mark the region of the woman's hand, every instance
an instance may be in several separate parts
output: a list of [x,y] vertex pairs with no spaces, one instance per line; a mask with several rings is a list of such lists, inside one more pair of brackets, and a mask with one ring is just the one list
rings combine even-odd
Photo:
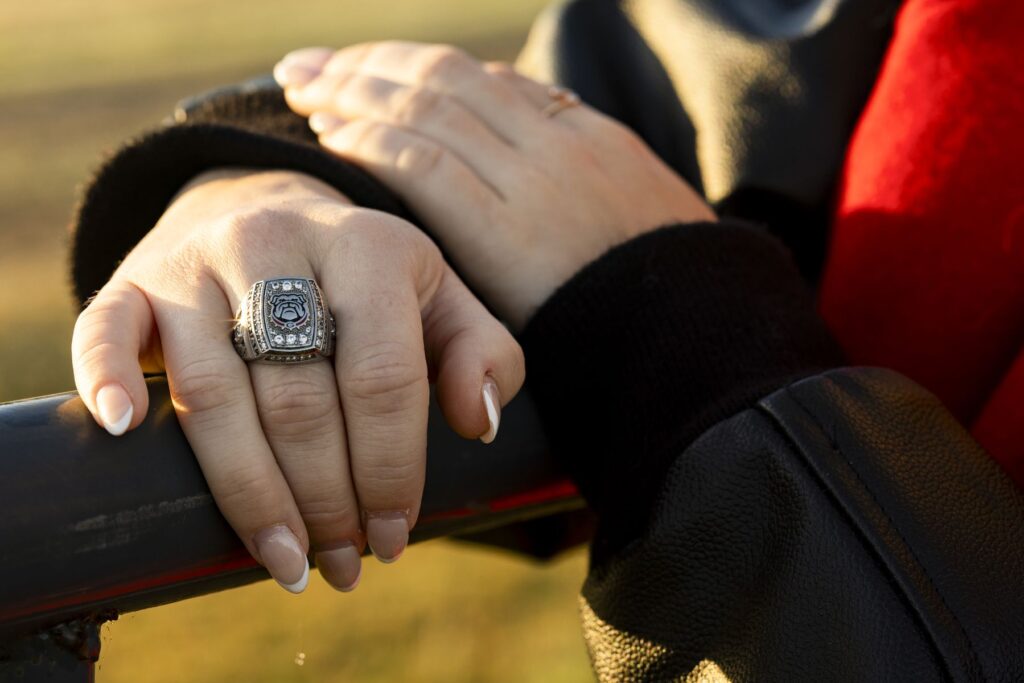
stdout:
[[[436,246],[417,228],[392,216],[352,207],[344,197],[320,182],[297,173],[225,171],[203,175],[175,200],[156,226],[131,253],[78,319],[73,338],[73,359],[77,389],[96,420],[115,436],[140,424],[149,406],[142,371],[166,371],[176,412],[220,508],[251,553],[287,589],[301,592],[308,578],[307,554],[312,550],[323,575],[336,589],[351,590],[359,580],[361,552],[367,542],[380,560],[393,562],[403,550],[418,514],[424,479],[429,375],[436,378],[438,399],[449,424],[464,437],[494,439],[501,405],[515,395],[525,377],[521,351],[506,329],[485,310],[443,261]],[[256,280],[291,276],[316,278],[338,326],[335,359],[301,365],[245,364],[233,349],[229,332],[240,300]]]
[[506,320],[520,328],[557,287],[608,249],[643,232],[672,223],[715,220],[714,214],[698,195],[656,157],[636,135],[622,125],[584,105],[543,112],[554,100],[549,87],[523,77],[505,64],[481,64],[453,47],[386,41],[343,49],[311,48],[290,53],[274,70],[292,109],[306,116],[325,148],[360,165],[396,191],[428,224],[465,277]]

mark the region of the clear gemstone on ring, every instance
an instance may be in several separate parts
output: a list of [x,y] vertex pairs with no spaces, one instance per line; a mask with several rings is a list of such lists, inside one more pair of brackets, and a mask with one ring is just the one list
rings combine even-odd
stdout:
[[286,338],[286,340],[289,345],[294,344],[295,344],[296,340],[296,335],[292,334],[288,334]]
[[308,337],[304,334],[300,334],[299,337],[299,343],[305,345],[308,341]]
[[290,291],[292,288],[292,283],[287,281],[281,284],[281,287],[283,291]]
[[284,339],[282,335],[275,335],[274,340],[275,344],[279,344],[283,343]]

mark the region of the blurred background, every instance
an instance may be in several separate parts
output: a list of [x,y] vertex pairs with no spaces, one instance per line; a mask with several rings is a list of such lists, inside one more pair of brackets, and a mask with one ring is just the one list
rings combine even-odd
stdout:
[[[398,38],[456,43],[482,58],[513,58],[543,0],[309,0],[302,3],[261,0],[34,0],[0,5],[0,402],[73,388],[68,352],[75,311],[66,276],[67,223],[79,187],[96,164],[122,140],[162,120],[182,96],[265,72],[288,50],[305,45],[341,45],[373,39]],[[576,595],[586,570],[582,551],[546,564],[447,541],[415,546],[394,566],[368,562],[358,591],[343,596],[315,580],[303,596],[290,596],[270,582],[126,616],[105,628],[99,683],[137,682],[442,681],[591,681],[577,619]]]

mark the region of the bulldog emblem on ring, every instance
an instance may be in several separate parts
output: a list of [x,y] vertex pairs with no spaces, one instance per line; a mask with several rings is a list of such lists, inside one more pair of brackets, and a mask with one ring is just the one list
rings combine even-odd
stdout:
[[237,351],[244,360],[285,363],[308,362],[332,355],[336,331],[334,319],[324,304],[322,292],[313,278],[293,278],[262,280],[254,283],[241,303],[236,317],[237,321],[232,331],[232,340]]
[[308,320],[309,316],[308,305],[304,294],[283,292],[278,294],[272,294],[270,300],[271,316],[274,323],[290,330],[298,328]]

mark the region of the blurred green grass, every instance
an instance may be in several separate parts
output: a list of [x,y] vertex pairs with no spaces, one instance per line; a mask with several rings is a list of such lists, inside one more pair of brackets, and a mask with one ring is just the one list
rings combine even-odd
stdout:
[[536,683],[592,681],[579,632],[576,603],[583,557],[578,553],[545,568],[518,559],[449,543],[429,543],[411,548],[394,566],[368,562],[359,588],[351,594],[338,594],[317,579],[303,595],[291,596],[270,582],[129,615],[106,627],[97,681],[140,681],[164,683],[184,681],[319,682],[366,681]]
[[[78,184],[119,141],[161,120],[180,97],[268,70],[288,49],[309,44],[336,45],[385,38],[454,42],[485,58],[512,58],[544,0],[392,0],[385,2],[311,0],[306,2],[163,0],[45,0],[0,5],[0,394],[0,401],[72,389],[68,348],[75,309],[66,280],[66,227]],[[576,594],[586,566],[582,552],[542,566],[516,557],[445,542],[415,547],[396,565],[367,564],[362,585],[353,595],[337,594],[315,579],[306,595],[292,598],[269,582],[127,616],[105,628],[99,683],[205,681],[582,681],[591,679],[577,623]]]

